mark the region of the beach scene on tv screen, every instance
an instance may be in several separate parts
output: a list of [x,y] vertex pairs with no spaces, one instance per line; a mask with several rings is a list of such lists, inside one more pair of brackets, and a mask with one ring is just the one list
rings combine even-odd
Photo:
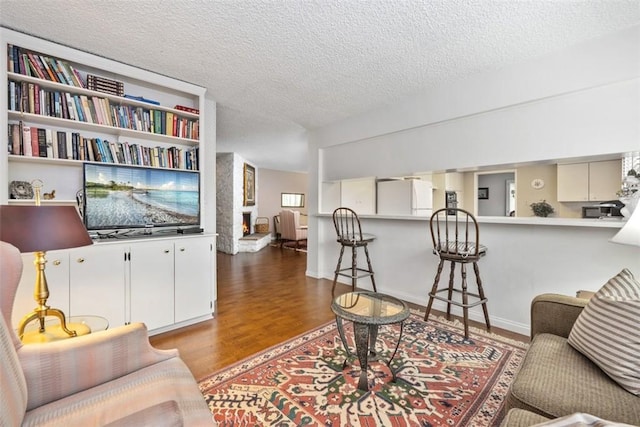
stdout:
[[101,229],[131,227],[182,225],[199,225],[199,175],[194,172],[95,165],[85,164],[85,221],[88,229]]

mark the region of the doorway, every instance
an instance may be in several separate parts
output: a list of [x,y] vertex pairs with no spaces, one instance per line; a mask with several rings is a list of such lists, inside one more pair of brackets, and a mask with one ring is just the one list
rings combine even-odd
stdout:
[[515,170],[504,170],[506,171],[476,172],[476,197],[477,207],[476,211],[478,216],[515,216],[516,206],[516,199]]

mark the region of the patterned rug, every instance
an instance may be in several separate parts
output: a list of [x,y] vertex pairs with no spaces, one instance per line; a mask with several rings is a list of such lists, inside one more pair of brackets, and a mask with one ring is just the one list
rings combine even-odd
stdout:
[[[461,324],[432,316],[427,323],[422,320],[423,314],[413,313],[406,321],[400,346],[392,364],[397,373],[396,381],[392,382],[392,374],[385,363],[393,351],[399,332],[399,325],[380,327],[376,351],[381,360],[371,363],[368,372],[369,392],[357,389],[360,368],[357,359],[343,369],[345,353],[334,322],[330,323],[264,351],[215,373],[200,381],[199,386],[219,426],[421,426],[498,426],[507,390],[527,348],[527,344],[511,340],[470,327],[470,339],[465,339]],[[345,323],[345,332],[350,347],[354,349],[352,325]]]

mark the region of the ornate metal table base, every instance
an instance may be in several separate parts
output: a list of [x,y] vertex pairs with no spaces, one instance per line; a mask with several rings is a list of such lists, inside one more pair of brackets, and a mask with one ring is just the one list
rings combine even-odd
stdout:
[[370,292],[354,292],[338,296],[330,306],[336,315],[337,328],[346,353],[346,358],[342,368],[347,368],[352,357],[344,332],[343,320],[352,321],[354,328],[354,337],[357,357],[360,363],[361,371],[358,383],[358,388],[365,391],[369,390],[367,376],[370,358],[378,356],[375,349],[379,326],[389,324],[400,324],[400,331],[394,350],[386,364],[392,374],[392,381],[396,381],[396,372],[391,365],[399,347],[403,331],[403,322],[409,315],[408,306],[403,302],[391,296]]
[[[368,381],[367,376],[370,357],[376,357],[377,353],[375,349],[379,325],[370,325],[354,322],[354,336],[356,349],[356,353],[361,369],[360,377],[358,383],[358,388],[365,391],[368,391]],[[349,367],[349,361],[353,356],[351,353],[345,337],[342,319],[336,315],[337,328],[347,356],[343,364],[343,368]],[[403,328],[403,320],[400,323],[400,332],[393,352],[386,364],[392,374],[392,382],[396,381],[396,372],[391,365],[399,347],[402,338]]]

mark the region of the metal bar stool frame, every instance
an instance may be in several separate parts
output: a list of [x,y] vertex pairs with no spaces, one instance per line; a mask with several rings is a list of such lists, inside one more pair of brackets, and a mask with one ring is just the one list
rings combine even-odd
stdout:
[[[487,299],[484,292],[477,262],[480,258],[486,254],[486,248],[479,244],[479,229],[477,221],[471,213],[463,209],[457,208],[445,208],[435,211],[430,219],[430,228],[434,254],[440,258],[435,279],[429,295],[429,299],[424,319],[428,320],[434,299],[438,299],[447,303],[447,319],[451,319],[451,304],[462,307],[465,338],[468,338],[468,309],[481,304],[487,328],[490,332],[490,323],[487,306]],[[468,292],[466,265],[472,262],[475,276],[478,293]],[[451,263],[448,286],[438,288],[441,274],[446,260]],[[459,288],[455,287],[455,271],[456,263],[460,264],[461,283]],[[454,291],[462,296],[461,301],[453,300]],[[447,297],[437,295],[443,292],[447,292]],[[474,240],[470,240],[470,229],[471,235]]]
[[[374,240],[375,236],[368,234],[363,234],[359,218],[356,212],[349,208],[341,207],[334,210],[333,215],[333,221],[337,236],[337,241],[341,246],[339,257],[335,272],[332,289],[332,295],[334,295],[337,282],[338,276],[342,276],[351,278],[352,286],[352,291],[356,290],[357,280],[366,277],[370,277],[373,287],[374,292],[377,292],[374,274],[368,250],[368,244]],[[345,247],[350,247],[352,252],[352,261],[350,267],[342,268],[342,263]],[[358,267],[357,260],[357,252],[358,248],[363,248],[366,257],[367,265],[367,269]]]

